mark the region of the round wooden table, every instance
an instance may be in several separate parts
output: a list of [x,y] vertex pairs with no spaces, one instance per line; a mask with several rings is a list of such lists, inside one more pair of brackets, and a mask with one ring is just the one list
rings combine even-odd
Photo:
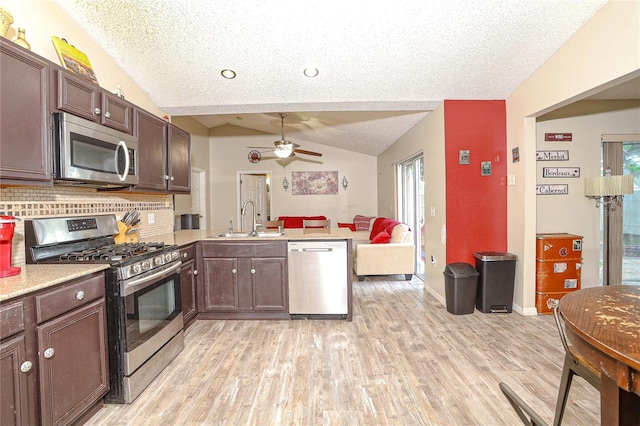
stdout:
[[575,352],[581,356],[597,370],[601,371],[601,425],[632,425],[636,426],[640,424],[640,286],[606,286],[582,289],[568,294],[560,300],[559,307],[564,319],[566,335]]

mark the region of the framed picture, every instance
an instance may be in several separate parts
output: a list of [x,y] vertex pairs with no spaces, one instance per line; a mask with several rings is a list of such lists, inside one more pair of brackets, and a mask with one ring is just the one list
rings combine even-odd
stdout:
[[338,195],[338,171],[318,171],[298,172],[294,171],[292,174],[292,195]]
[[59,58],[63,67],[85,78],[95,84],[98,85],[97,79],[87,56],[82,52],[70,44],[64,39],[52,36],[52,41]]

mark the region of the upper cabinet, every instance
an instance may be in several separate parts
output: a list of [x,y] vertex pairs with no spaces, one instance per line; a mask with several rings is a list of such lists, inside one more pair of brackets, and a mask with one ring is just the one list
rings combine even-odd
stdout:
[[50,63],[44,59],[0,37],[0,175],[0,184],[11,184],[48,185],[52,184],[51,163],[51,120],[49,112],[49,98],[48,83]]
[[143,110],[135,108],[133,112],[134,135],[138,137],[139,167],[139,182],[134,189],[178,193],[190,193],[190,134]]
[[132,134],[132,104],[90,82],[62,69],[57,69],[56,74],[57,91],[56,100],[56,106],[58,110],[65,111],[84,118],[129,134]]

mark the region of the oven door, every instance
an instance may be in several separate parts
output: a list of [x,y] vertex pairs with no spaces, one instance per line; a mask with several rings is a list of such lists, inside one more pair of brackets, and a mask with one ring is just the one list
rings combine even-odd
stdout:
[[121,296],[124,300],[125,325],[126,323],[123,372],[125,376],[129,376],[134,372],[179,332],[183,329],[183,319],[181,297],[180,278],[181,262],[177,261],[144,275],[120,282]]

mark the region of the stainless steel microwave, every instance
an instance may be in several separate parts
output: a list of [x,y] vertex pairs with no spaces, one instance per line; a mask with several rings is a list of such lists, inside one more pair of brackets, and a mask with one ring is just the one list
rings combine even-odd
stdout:
[[54,131],[54,183],[60,184],[74,185],[92,187],[118,187],[135,185],[139,182],[137,149],[138,143],[137,138],[133,136],[67,113],[53,113]]

